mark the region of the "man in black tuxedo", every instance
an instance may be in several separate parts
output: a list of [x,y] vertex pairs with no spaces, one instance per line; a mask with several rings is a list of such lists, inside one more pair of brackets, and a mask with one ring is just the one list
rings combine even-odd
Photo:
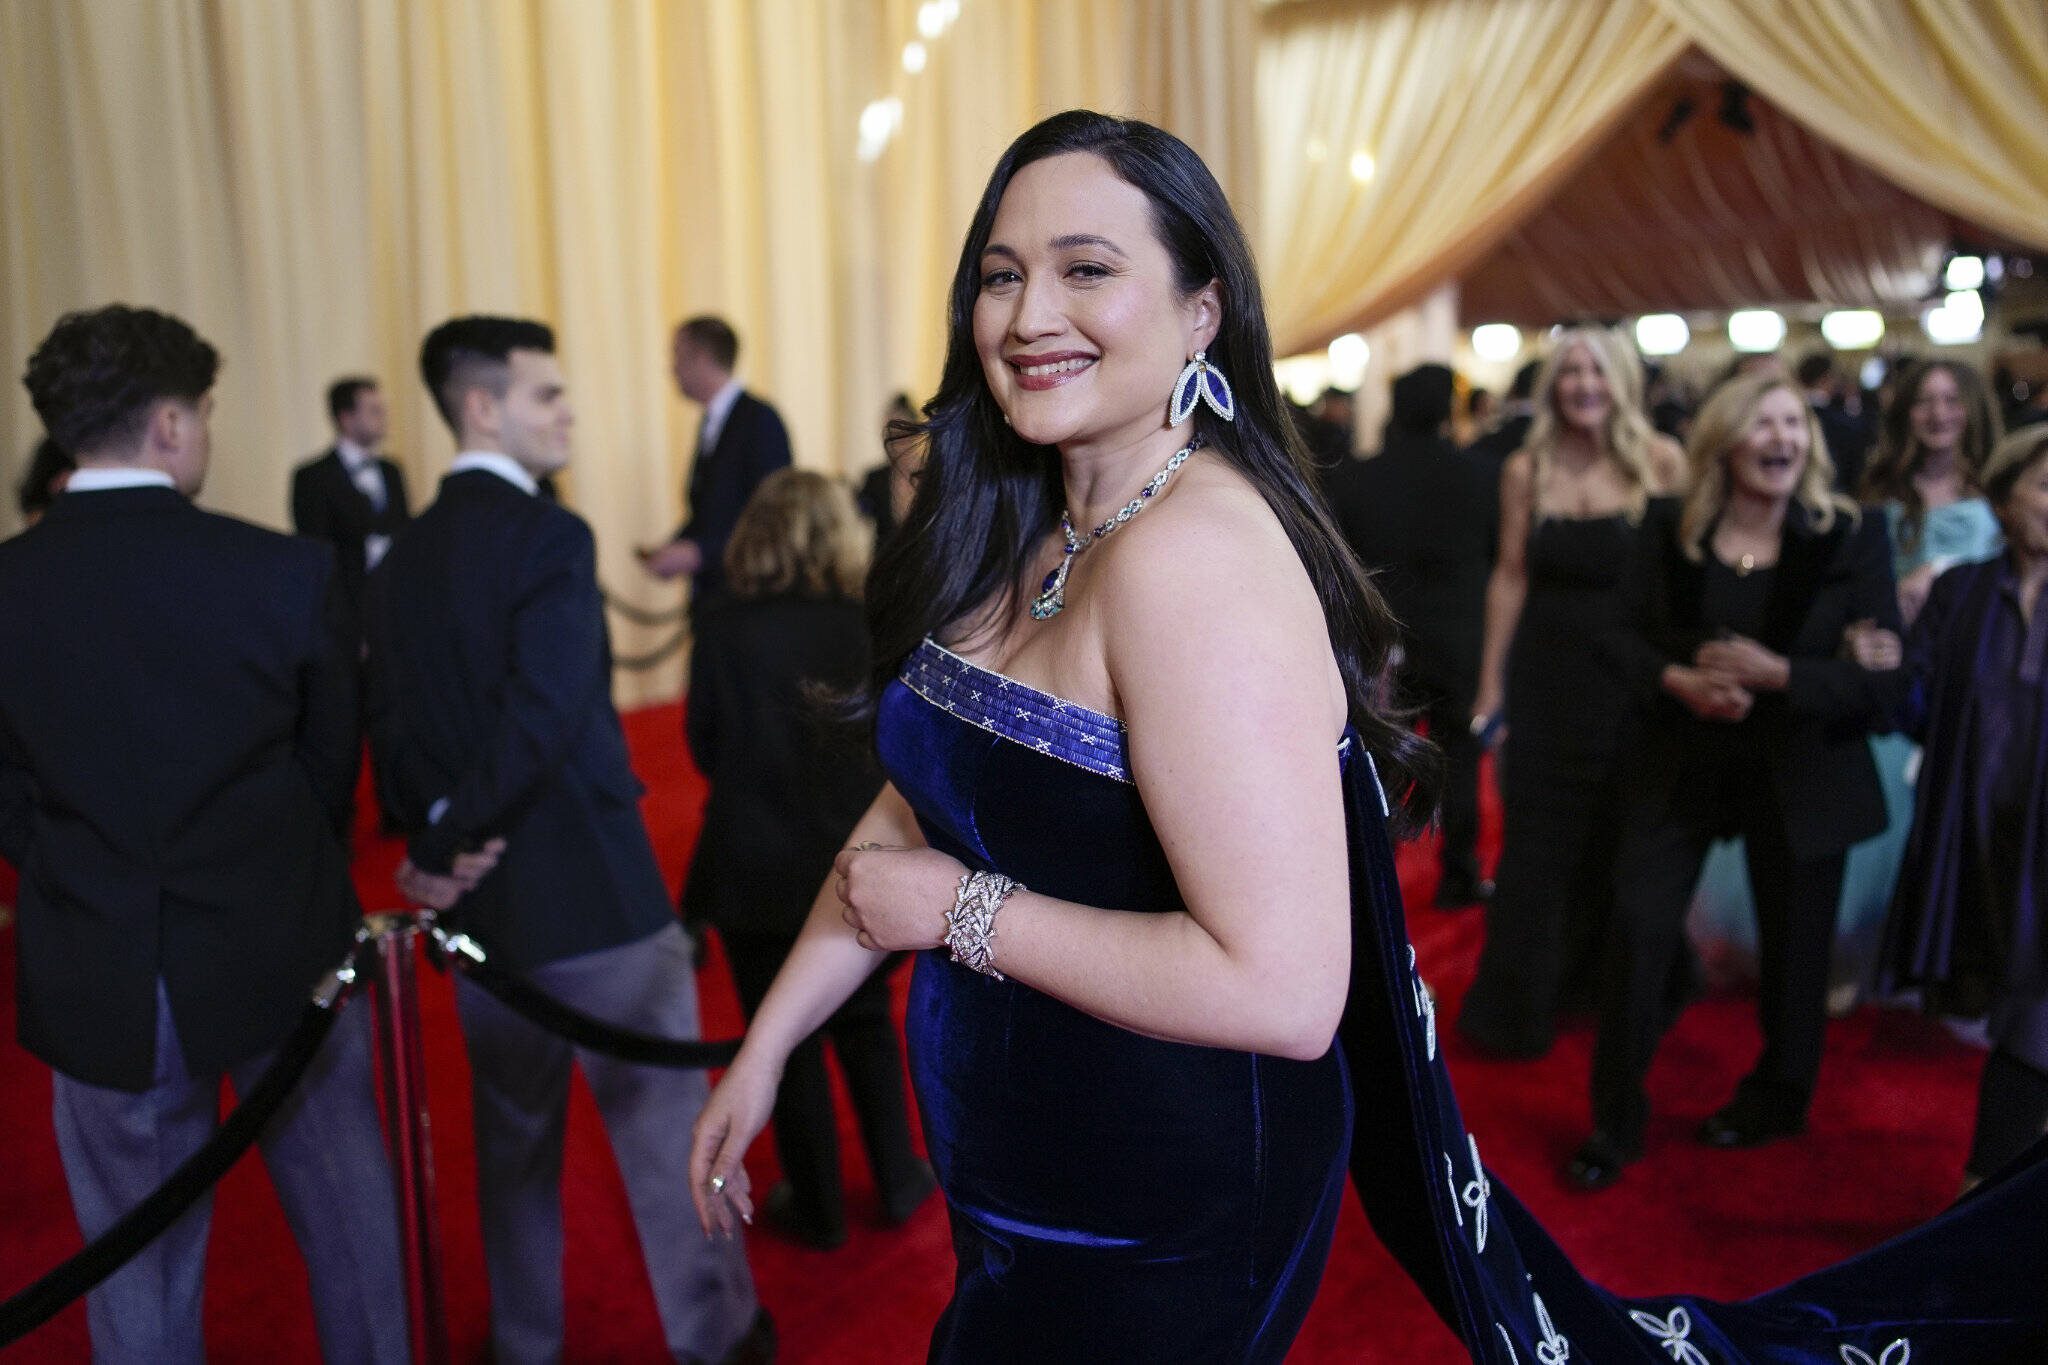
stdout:
[[[367,606],[369,721],[383,803],[408,833],[410,864],[428,875],[446,872],[464,850],[504,840],[503,862],[457,905],[460,921],[499,963],[581,1011],[641,1032],[677,1038],[698,1036],[693,966],[637,806],[641,792],[610,695],[611,666],[591,530],[576,514],[538,494],[538,479],[567,465],[572,414],[549,328],[533,321],[464,316],[437,327],[423,343],[422,376],[461,449],[433,504],[416,519],[371,581]],[[688,1361],[768,1360],[773,1329],[759,1309],[741,1246],[708,1238],[695,1218],[688,1177],[689,1132],[709,1090],[703,1073],[628,1065],[574,1049],[458,976],[457,1002],[471,1062],[479,1187],[495,1358],[503,1362],[559,1360],[563,1348],[561,1149],[572,1060],[581,1064],[614,1146],[672,1356]]]
[[1796,376],[1814,413],[1835,469],[1835,489],[1851,499],[1858,497],[1868,453],[1876,438],[1876,424],[1861,409],[1852,409],[1841,391],[1841,378],[1831,354],[1817,351],[1800,360]]
[[[85,1237],[103,1234],[216,1131],[222,1073],[246,1094],[294,1026],[313,987],[346,956],[360,915],[340,837],[356,741],[353,650],[329,549],[206,512],[191,504],[207,472],[215,351],[180,320],[150,310],[114,306],[64,317],[31,358],[24,381],[52,437],[75,454],[78,469],[38,526],[0,546],[0,855],[21,870],[19,1031],[23,1044],[53,1067],[53,1116],[70,1194]],[[331,1360],[403,1361],[407,1354],[394,1199],[373,1092],[366,1005],[350,1003],[262,1142],[266,1163],[307,1264],[323,1353]],[[211,1204],[202,1202],[88,1297],[95,1360],[200,1362],[202,1278]]]
[[298,534],[333,544],[347,602],[359,611],[365,577],[380,561],[411,516],[402,469],[378,451],[387,431],[386,405],[374,379],[352,376],[334,382],[326,398],[336,433],[335,445],[295,469],[291,493],[292,522]]
[[648,572],[665,579],[687,574],[692,580],[690,605],[693,616],[715,599],[724,589],[723,549],[749,497],[767,475],[792,463],[788,434],[774,407],[744,390],[734,376],[739,350],[738,336],[727,322],[716,317],[698,315],[679,324],[673,340],[672,370],[679,392],[704,409],[687,489],[688,516],[667,545],[640,551]]
[[1486,585],[1492,556],[1496,469],[1485,457],[1456,449],[1447,436],[1455,383],[1449,368],[1425,364],[1395,380],[1391,413],[1379,455],[1351,465],[1329,485],[1339,525],[1364,565],[1378,572],[1378,583],[1403,626],[1403,660],[1399,672],[1402,700],[1426,714],[1431,737],[1443,750],[1447,763],[1438,907],[1451,908],[1483,899],[1491,892],[1476,863],[1479,744],[1468,727],[1479,667]]

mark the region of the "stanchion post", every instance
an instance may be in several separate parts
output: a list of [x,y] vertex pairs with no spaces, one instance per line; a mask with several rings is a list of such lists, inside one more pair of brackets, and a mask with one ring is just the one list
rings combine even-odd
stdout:
[[415,945],[421,931],[413,915],[393,913],[370,916],[368,922],[378,961],[372,984],[381,1079],[396,1184],[412,1358],[421,1365],[444,1365],[450,1358],[446,1329],[438,1225],[434,1207],[434,1172],[418,1004]]

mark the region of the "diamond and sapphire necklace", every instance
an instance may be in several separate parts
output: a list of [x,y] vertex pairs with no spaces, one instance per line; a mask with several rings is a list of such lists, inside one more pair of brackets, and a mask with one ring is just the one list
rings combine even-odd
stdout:
[[1140,490],[1138,496],[1083,538],[1076,535],[1069,512],[1063,511],[1060,525],[1064,542],[1060,563],[1043,579],[1042,590],[1031,603],[1030,614],[1035,620],[1046,620],[1058,614],[1064,608],[1064,590],[1072,564],[1077,556],[1133,518],[1163,487],[1169,478],[1202,444],[1198,434],[1171,457],[1162,469]]

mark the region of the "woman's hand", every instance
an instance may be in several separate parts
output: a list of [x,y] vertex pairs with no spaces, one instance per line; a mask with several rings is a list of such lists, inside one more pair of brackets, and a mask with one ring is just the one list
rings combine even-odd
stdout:
[[1896,633],[1878,626],[1873,620],[1865,619],[1850,623],[1844,630],[1843,655],[1868,671],[1891,671],[1900,667],[1903,659],[1902,641]]
[[1697,668],[1726,677],[1751,693],[1762,691],[1782,691],[1789,685],[1790,671],[1788,659],[1745,637],[1736,636],[1703,644],[1696,653],[1694,662]]
[[842,851],[834,863],[834,887],[842,907],[842,915],[863,947],[884,952],[923,950],[944,944],[947,930],[946,915],[954,906],[960,879],[967,869],[956,859],[931,849],[864,845]]
[[1899,579],[1896,586],[1902,621],[1909,627],[1925,604],[1941,565],[1931,562],[1911,571]]
[[1753,694],[1732,678],[1725,674],[1702,668],[1673,664],[1665,669],[1662,681],[1664,690],[1677,699],[1700,719],[1737,723],[1747,715],[1753,704]]
[[711,1093],[693,1128],[689,1170],[691,1194],[706,1236],[735,1237],[739,1223],[751,1224],[753,1211],[743,1159],[747,1149],[769,1121],[780,1081],[779,1072],[749,1058],[744,1051]]

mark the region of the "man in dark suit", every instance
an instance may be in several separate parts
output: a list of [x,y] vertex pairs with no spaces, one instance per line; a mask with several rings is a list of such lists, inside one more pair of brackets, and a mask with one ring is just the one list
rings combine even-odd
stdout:
[[[215,1133],[222,1073],[246,1095],[296,1022],[313,987],[347,955],[360,914],[340,837],[356,740],[353,655],[329,549],[199,510],[190,501],[206,476],[215,351],[180,320],[149,310],[115,306],[63,318],[31,358],[24,381],[48,430],[80,466],[40,523],[0,549],[0,856],[22,872],[19,1025],[22,1043],[53,1067],[53,1118],[74,1209],[87,1239],[103,1233]],[[407,1355],[394,1200],[372,1086],[367,1006],[350,1004],[262,1141],[265,1160],[307,1264],[323,1353],[331,1360],[403,1361]],[[202,1279],[211,1205],[201,1203],[88,1297],[95,1360],[202,1361]]]
[[1875,423],[1861,410],[1852,410],[1841,390],[1841,377],[1829,352],[1814,352],[1798,364],[1797,377],[1818,422],[1834,468],[1836,490],[1851,498],[1858,497],[1868,453],[1876,438]]
[[[429,875],[447,871],[462,851],[504,839],[503,863],[457,905],[460,920],[499,964],[581,1011],[641,1032],[677,1038],[698,1036],[693,967],[637,806],[641,792],[610,695],[611,664],[590,528],[570,510],[537,495],[538,479],[567,465],[572,414],[548,327],[513,318],[461,317],[437,327],[423,343],[422,376],[461,449],[433,504],[408,528],[370,584],[367,617],[370,727],[383,803],[408,833],[410,863]],[[690,1201],[687,1136],[709,1090],[702,1072],[631,1066],[582,1051],[530,1023],[466,978],[457,978],[457,1002],[472,1069],[479,1186],[495,1357],[504,1362],[559,1360],[563,1348],[561,1150],[571,1062],[580,1062],[614,1146],[672,1356],[689,1361],[767,1360],[773,1353],[773,1329],[758,1308],[742,1247],[705,1236]]]
[[793,463],[788,434],[774,407],[744,390],[734,376],[739,350],[737,334],[719,317],[697,316],[682,322],[675,332],[672,355],[673,374],[680,393],[704,409],[687,487],[688,516],[667,545],[640,551],[648,572],[663,579],[690,575],[692,616],[724,591],[723,547],[753,491],[768,474]]
[[1542,363],[1533,359],[1519,368],[1489,430],[1474,438],[1466,448],[1468,452],[1488,459],[1497,481],[1500,468],[1525,442],[1534,418],[1534,384]]
[[1341,528],[1363,564],[1378,571],[1378,583],[1403,626],[1403,660],[1398,673],[1403,702],[1426,715],[1431,736],[1447,757],[1438,907],[1452,908],[1485,899],[1492,885],[1481,877],[1475,854],[1478,823],[1477,787],[1480,746],[1468,727],[1479,667],[1486,585],[1492,553],[1496,471],[1486,458],[1456,449],[1446,436],[1453,401],[1453,373],[1442,365],[1423,365],[1395,380],[1391,413],[1379,455],[1352,465],[1330,483],[1331,501]]
[[409,500],[401,468],[378,451],[387,431],[386,405],[374,379],[352,376],[337,381],[329,388],[327,402],[337,435],[334,446],[295,469],[291,495],[292,521],[298,534],[333,544],[346,601],[359,610],[365,578],[378,564],[410,517]]

